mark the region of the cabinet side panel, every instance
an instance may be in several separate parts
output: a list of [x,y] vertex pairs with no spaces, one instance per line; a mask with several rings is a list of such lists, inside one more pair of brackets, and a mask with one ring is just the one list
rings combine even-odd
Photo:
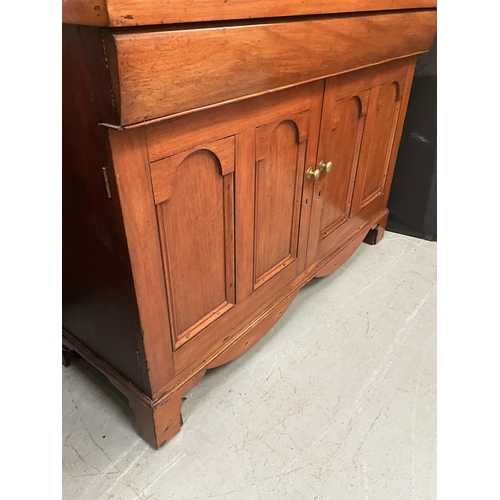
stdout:
[[79,29],[75,26],[63,26],[63,159],[62,163],[63,201],[63,263],[63,303],[62,307],[63,327],[83,344],[143,392],[148,392],[147,383],[143,378],[137,336],[140,335],[138,313],[134,298],[133,284],[128,254],[120,233],[116,209],[108,195],[103,169],[106,165],[107,157],[97,121],[92,94],[90,88]]

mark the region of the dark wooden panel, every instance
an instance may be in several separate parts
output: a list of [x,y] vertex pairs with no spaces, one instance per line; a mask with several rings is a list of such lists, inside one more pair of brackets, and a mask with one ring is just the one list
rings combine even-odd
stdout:
[[436,0],[310,0],[306,2],[302,0],[192,0],[182,1],[146,0],[63,0],[63,22],[77,24],[89,24],[97,26],[131,26],[189,22],[217,20],[238,19],[316,14],[371,11],[397,9],[436,8]]
[[396,134],[396,128],[399,121],[401,100],[404,92],[407,72],[407,68],[402,68],[397,74],[393,75],[386,82],[371,89],[365,130],[361,149],[357,176],[354,191],[351,212],[353,214],[360,210],[379,196],[383,196]]
[[255,250],[254,254],[255,286],[259,286],[278,273],[297,259],[298,230],[302,184],[305,156],[305,141],[307,137],[308,112],[297,117],[257,128],[256,136],[255,214]]
[[115,32],[113,36],[114,50],[110,51],[111,74],[115,78],[114,87],[119,98],[121,124],[128,124],[178,113],[274,90],[367,66],[427,50],[433,41],[436,29],[436,12],[423,10],[400,13],[347,16],[322,19],[233,26],[129,32]]
[[87,37],[83,41],[77,26],[63,26],[63,65],[62,186],[62,236],[63,246],[62,315],[63,327],[84,345],[142,391],[150,393],[149,385],[145,375],[145,362],[140,341],[140,326],[134,291],[129,256],[121,233],[123,229],[114,183],[109,184],[113,199],[108,198],[103,170],[108,164],[103,139],[97,123],[97,115],[103,116],[103,105],[98,111],[93,106],[101,97],[89,87],[88,69],[82,47],[93,41]]
[[362,200],[366,200],[376,195],[381,192],[385,183],[385,178],[396,124],[399,112],[398,96],[399,90],[397,81],[380,86],[377,105],[377,117],[375,128],[377,132],[377,136],[371,148],[369,161],[371,166],[369,174],[366,177],[362,194]]
[[233,180],[234,162],[234,136],[166,159],[154,164],[153,178],[155,193],[165,193],[167,189],[158,190],[155,180],[160,179],[163,171],[167,171],[166,176],[171,179],[168,197],[158,195],[160,203],[157,210],[160,227],[161,241],[174,346],[178,347],[193,337],[233,307],[235,300],[234,222],[234,184]]
[[[321,137],[319,159],[333,162],[331,173],[324,172],[321,181],[317,184],[318,204],[322,209],[320,217],[320,239],[323,239],[348,218],[354,178],[356,171],[358,157],[367,105],[368,92],[353,92],[352,96],[342,98],[333,103],[329,110],[326,105],[323,114],[324,119]],[[335,89],[328,86],[327,92]]]

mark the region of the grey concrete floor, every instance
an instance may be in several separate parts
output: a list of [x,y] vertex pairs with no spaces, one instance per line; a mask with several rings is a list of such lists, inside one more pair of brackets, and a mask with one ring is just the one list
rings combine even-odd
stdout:
[[183,408],[184,425],[179,435],[156,452],[137,436],[128,403],[101,375],[81,359],[63,371],[63,499],[68,500],[107,499],[134,500],[254,499],[259,500],[298,499],[391,500],[395,499],[436,499],[436,244],[388,232],[378,246],[362,245],[348,262],[332,276],[314,280],[304,287],[277,325],[257,345],[235,361],[208,372],[200,384],[189,392]]

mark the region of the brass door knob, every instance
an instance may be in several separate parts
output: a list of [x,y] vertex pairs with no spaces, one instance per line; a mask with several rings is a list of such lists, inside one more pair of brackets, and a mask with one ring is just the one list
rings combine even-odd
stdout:
[[317,169],[315,171],[311,166],[307,171],[307,179],[315,178],[314,179],[315,181],[319,180],[322,171],[325,169],[326,173],[332,172],[331,171],[333,167],[333,163],[331,161],[321,160]]
[[307,179],[315,178],[314,179],[315,181],[319,180],[321,172],[321,170],[319,169],[313,170],[313,168],[311,166],[307,171]]
[[333,165],[334,164],[330,161],[326,162],[325,160],[322,160],[319,165],[320,169],[320,171],[324,170],[328,173],[330,173],[332,169]]

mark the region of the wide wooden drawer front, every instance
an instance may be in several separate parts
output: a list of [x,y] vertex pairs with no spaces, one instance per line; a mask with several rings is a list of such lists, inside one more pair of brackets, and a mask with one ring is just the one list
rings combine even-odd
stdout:
[[200,108],[267,92],[428,50],[434,38],[436,29],[436,10],[422,10],[399,13],[341,16],[312,20],[280,22],[191,29],[113,33],[111,42],[114,46],[108,51],[120,115],[120,124],[125,125],[150,119],[173,115]]

